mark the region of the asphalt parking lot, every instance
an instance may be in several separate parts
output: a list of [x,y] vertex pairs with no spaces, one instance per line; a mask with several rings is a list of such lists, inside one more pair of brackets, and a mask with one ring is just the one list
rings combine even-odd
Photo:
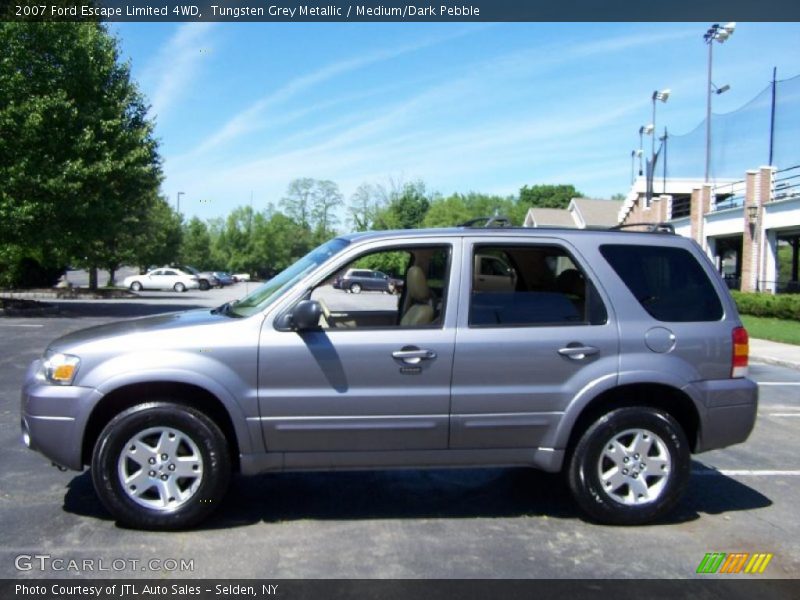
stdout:
[[[147,293],[135,301],[60,301],[60,311],[50,316],[0,318],[0,577],[51,577],[400,578],[690,578],[707,552],[766,552],[774,555],[764,576],[794,578],[800,571],[800,519],[796,508],[800,492],[800,372],[776,366],[751,365],[751,377],[760,383],[761,400],[756,428],[747,444],[695,456],[689,492],[668,522],[633,528],[596,526],[582,519],[560,477],[523,469],[347,472],[343,473],[270,474],[234,480],[230,494],[214,516],[197,530],[175,533],[140,532],[117,527],[95,496],[88,473],[61,472],[21,444],[19,430],[19,389],[27,364],[39,355],[51,339],[72,330],[121,318],[184,308],[215,306],[245,292],[245,283],[228,289],[184,293]],[[54,570],[54,560],[92,560],[93,570]],[[19,561],[18,556],[50,556],[48,560]],[[185,563],[187,571],[172,568],[172,560]]]

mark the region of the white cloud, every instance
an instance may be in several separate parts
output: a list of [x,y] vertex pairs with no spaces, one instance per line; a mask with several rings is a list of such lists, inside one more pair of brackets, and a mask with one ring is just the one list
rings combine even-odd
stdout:
[[162,117],[187,93],[202,63],[203,58],[209,54],[210,48],[208,36],[215,23],[189,23],[179,26],[175,34],[165,43],[152,62],[145,70],[144,79],[155,82],[155,88],[151,98],[151,114],[157,117]]

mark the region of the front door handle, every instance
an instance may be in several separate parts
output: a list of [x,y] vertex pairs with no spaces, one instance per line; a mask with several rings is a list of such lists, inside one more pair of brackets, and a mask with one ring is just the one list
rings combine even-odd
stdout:
[[588,356],[596,354],[600,351],[597,347],[580,345],[568,345],[567,347],[561,348],[557,351],[560,355],[565,356],[573,360],[582,360]]
[[403,361],[408,364],[417,364],[421,361],[435,359],[437,355],[435,351],[426,349],[421,349],[414,347],[405,347],[402,349],[392,353],[393,358]]

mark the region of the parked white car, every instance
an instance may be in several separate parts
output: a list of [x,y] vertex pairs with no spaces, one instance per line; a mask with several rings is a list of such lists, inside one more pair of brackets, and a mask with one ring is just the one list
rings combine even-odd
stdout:
[[195,289],[199,288],[199,281],[197,276],[183,271],[176,268],[159,268],[150,271],[143,275],[136,275],[125,278],[123,282],[124,287],[130,288],[133,291],[140,291],[145,289],[152,290],[173,290],[177,292],[183,292],[189,289]]
[[233,276],[234,280],[238,282],[245,281],[250,281],[251,277],[249,273],[235,273],[237,274],[233,274]]

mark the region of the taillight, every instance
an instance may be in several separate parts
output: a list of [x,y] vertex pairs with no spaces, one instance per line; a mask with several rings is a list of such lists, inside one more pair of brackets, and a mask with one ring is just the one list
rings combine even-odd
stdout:
[[733,344],[731,378],[737,378],[746,377],[748,372],[749,338],[747,331],[744,327],[738,327],[732,330],[732,340]]

